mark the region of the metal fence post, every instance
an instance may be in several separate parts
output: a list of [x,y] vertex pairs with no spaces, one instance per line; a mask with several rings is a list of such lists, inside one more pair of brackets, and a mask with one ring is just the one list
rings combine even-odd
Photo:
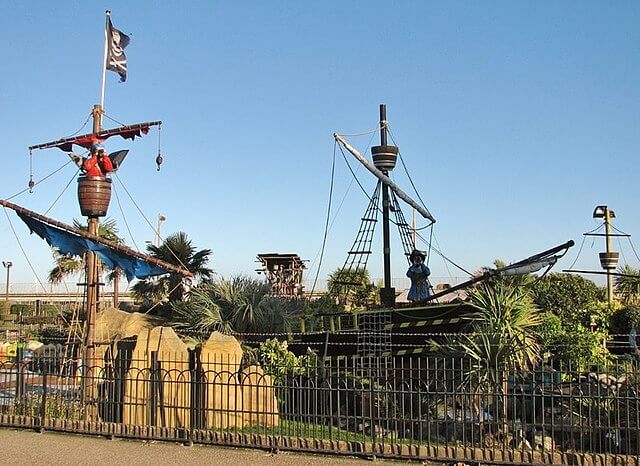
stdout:
[[23,370],[24,368],[22,363],[24,356],[22,347],[18,347],[16,350],[16,400],[18,400],[23,396],[24,392],[24,374]]
[[150,412],[149,415],[150,422],[148,423],[152,426],[157,426],[157,392],[159,380],[159,371],[158,356],[157,351],[151,351],[151,365],[150,382],[149,405]]
[[47,393],[47,381],[48,383],[47,377],[48,373],[47,368],[45,363],[42,368],[42,393],[40,411],[40,423],[41,429],[44,427],[46,415]]

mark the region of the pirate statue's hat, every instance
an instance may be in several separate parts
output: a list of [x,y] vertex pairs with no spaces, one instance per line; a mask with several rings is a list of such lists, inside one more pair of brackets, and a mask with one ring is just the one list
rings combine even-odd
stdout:
[[426,258],[426,252],[418,250],[419,249],[414,249],[411,253],[409,257],[412,263],[416,258],[421,258],[423,262]]

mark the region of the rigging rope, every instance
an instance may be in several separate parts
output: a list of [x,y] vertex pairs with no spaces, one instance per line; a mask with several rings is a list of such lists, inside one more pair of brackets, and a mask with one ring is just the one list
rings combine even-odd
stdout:
[[[440,256],[446,261],[450,262],[453,265],[470,276],[474,275],[454,262],[437,249],[429,242],[425,240],[422,236],[417,233],[418,230],[416,230],[416,235],[424,242],[429,245],[429,248],[434,250]],[[366,191],[356,176],[341,145],[339,145],[340,150],[343,157],[352,175],[355,179],[360,188],[364,193],[367,198],[371,201],[371,197]],[[391,223],[395,224],[397,227],[397,223],[390,219]],[[378,206],[378,210],[381,211],[379,207]]]
[[136,250],[140,252],[140,249],[132,233],[122,207],[118,193],[115,187],[115,183],[114,185],[113,183],[112,188],[115,195],[118,206],[124,222],[128,233],[130,237],[136,248]]
[[112,121],[116,123],[121,126],[126,126],[125,124],[117,120],[103,112],[103,116]]
[[339,134],[340,136],[349,137],[355,137],[367,135],[372,134],[379,132],[382,127],[379,123],[376,127],[368,131],[363,132],[359,133],[347,134]]
[[325,230],[323,235],[323,239],[321,249],[320,257],[317,269],[312,288],[309,298],[310,299],[314,292],[318,279],[323,258],[329,227],[329,223],[331,211],[332,201],[334,182],[336,153],[335,148],[338,143],[334,140],[334,145],[332,165],[331,174],[331,181],[330,185],[329,196],[325,226]]
[[[71,163],[72,163],[72,159],[66,162],[66,163],[43,178],[34,183],[33,187],[43,182],[58,172]],[[8,201],[32,189],[28,187],[24,189],[9,197],[8,197],[4,199]]]
[[[428,210],[425,204],[416,188],[414,183],[404,162],[400,149],[398,147],[398,155],[400,159],[401,163],[406,174],[414,191],[421,203],[424,209],[428,211]],[[392,141],[397,148],[398,146],[396,142],[390,129],[391,128],[387,128]]]
[[[450,259],[446,256],[439,250],[440,246],[437,240],[437,238],[433,238],[438,246],[438,249],[431,244],[426,241],[426,239],[419,234],[416,235],[439,255],[442,258],[446,261],[450,263],[457,268],[470,276],[473,276],[473,274],[454,262],[454,261]],[[451,276],[449,269],[448,272]],[[448,266],[447,267],[448,270]]]
[[[145,315],[148,314],[154,309],[161,304],[162,304],[162,300],[160,300],[152,306],[144,313]],[[182,281],[179,281],[172,289],[168,291],[167,296],[168,296],[180,286],[182,285]]]
[[[352,177],[350,182],[334,214],[328,229],[329,233],[331,231],[336,220],[341,210],[354,183],[357,179],[356,177]],[[314,265],[320,254],[320,248],[310,265],[310,270],[313,269]],[[373,134],[369,141],[369,146],[373,138]],[[335,155],[335,140],[334,142],[334,157]],[[360,168],[358,166],[358,171]]]
[[[10,228],[22,253],[34,276],[45,293],[47,292],[47,290],[36,271],[23,246],[16,231],[9,215],[6,207],[3,206],[3,209],[10,226]],[[58,314],[64,318],[62,311],[58,304],[53,303],[56,309]]]
[[63,189],[62,191],[56,198],[50,206],[50,207],[42,214],[46,216],[55,205],[62,196],[67,190],[73,181],[80,170],[78,169],[72,176],[69,181]]
[[571,265],[568,269],[569,270],[573,269],[573,268],[577,261],[582,251],[585,241],[587,237],[583,235],[583,238],[580,247],[576,256],[576,257]]
[[92,116],[92,112],[89,112],[89,113],[86,119],[80,128],[75,132],[66,137],[69,138],[70,138],[78,134],[82,131],[89,121]]
[[[158,238],[163,239],[144,213],[134,199],[122,181],[116,173],[115,174],[116,178],[119,182],[138,211],[141,215]],[[185,270],[188,270],[187,266],[183,262],[169,246],[165,244],[166,248]]]
[[627,237],[627,238],[630,244],[635,256],[640,263],[640,258],[634,246],[632,241],[631,240],[631,236]]

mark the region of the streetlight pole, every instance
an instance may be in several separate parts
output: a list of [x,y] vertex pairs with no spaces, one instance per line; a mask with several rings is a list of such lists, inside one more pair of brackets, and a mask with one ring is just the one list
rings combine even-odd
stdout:
[[156,241],[156,246],[160,247],[161,241],[161,233],[160,235],[161,227],[161,223],[165,221],[166,221],[166,217],[160,214],[158,214],[157,219]]
[[10,300],[9,299],[10,276],[10,270],[12,266],[13,265],[11,261],[2,261],[3,266],[7,269],[6,276],[5,300],[6,301]]

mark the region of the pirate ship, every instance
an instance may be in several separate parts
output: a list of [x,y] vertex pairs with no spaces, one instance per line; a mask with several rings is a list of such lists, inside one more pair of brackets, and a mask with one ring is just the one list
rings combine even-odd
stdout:
[[[130,38],[112,26],[108,11],[105,22],[105,41],[100,100],[92,109],[93,127],[90,133],[29,146],[30,155],[33,151],[56,148],[68,154],[82,172],[78,180],[78,199],[82,215],[87,217],[87,230],[76,228],[1,199],[0,205],[15,210],[30,229],[64,254],[86,255],[86,322],[83,337],[86,359],[93,359],[95,344],[95,320],[100,300],[100,278],[98,270],[100,261],[125,272],[128,279],[150,277],[172,272],[188,277],[190,273],[186,269],[147,256],[124,246],[112,243],[99,236],[99,219],[107,215],[111,196],[111,183],[110,172],[121,169],[127,151],[121,151],[108,155],[101,144],[115,136],[130,140],[146,135],[153,128],[161,128],[161,121],[150,121],[107,129],[103,128],[105,84],[106,70],[112,70],[119,74],[122,81],[126,80],[126,58],[124,52]],[[389,175],[394,169],[401,154],[397,146],[389,142],[389,127],[384,103],[380,108],[379,126],[380,144],[371,148],[372,162],[351,146],[345,137],[337,133],[333,135],[340,148],[351,154],[378,180],[362,221],[359,231],[343,267],[345,271],[364,270],[372,253],[371,247],[378,214],[382,212],[384,284],[380,291],[381,306],[363,314],[357,321],[356,331],[349,337],[354,346],[347,351],[365,354],[385,354],[389,352],[393,336],[399,330],[432,329],[439,324],[441,330],[458,323],[466,305],[462,303],[443,303],[438,301],[447,295],[493,276],[529,272],[553,266],[559,254],[574,245],[571,241],[518,262],[502,269],[488,271],[461,284],[430,294],[427,298],[408,304],[396,304],[396,291],[391,284],[391,225],[398,227],[404,255],[409,263],[413,252],[418,250],[416,228],[410,228],[402,211],[401,200],[429,223],[426,228],[432,228],[435,220],[422,201],[417,202],[392,181]],[[432,247],[430,241],[426,241],[428,247],[424,254],[427,259],[431,257]],[[155,161],[159,170],[163,160],[159,150]],[[28,187],[31,191],[36,184],[31,176]],[[79,147],[81,154],[74,152]]]
[[[379,214],[382,213],[382,232],[383,282],[379,297],[380,305],[375,305],[353,318],[349,331],[304,336],[301,347],[310,342],[324,346],[324,355],[344,355],[405,356],[426,351],[432,335],[462,331],[465,315],[475,311],[470,305],[457,297],[456,293],[494,277],[527,274],[543,270],[546,274],[555,264],[575,243],[571,240],[501,268],[487,269],[454,286],[448,286],[435,290],[425,276],[429,292],[408,303],[396,302],[397,293],[392,284],[391,237],[392,225],[397,228],[404,255],[410,267],[414,257],[421,257],[428,260],[435,251],[446,261],[463,270],[440,251],[435,250],[431,240],[417,233],[415,221],[417,212],[428,223],[420,229],[431,229],[430,239],[436,221],[416,191],[419,202],[403,191],[389,176],[402,154],[397,146],[389,141],[389,127],[385,103],[379,106],[379,122],[376,131],[380,132],[380,145],[370,147],[371,160],[360,153],[340,134],[334,133],[334,138],[339,147],[347,151],[377,179],[374,190],[369,196],[369,203],[361,220],[360,228],[335,281],[346,292],[363,283],[349,280],[367,269],[368,261],[373,252],[372,245]],[[327,317],[331,332],[341,327],[339,317],[330,313]],[[413,226],[408,225],[400,201],[413,209]],[[426,244],[426,252],[418,249],[418,237]],[[415,186],[403,162],[411,184]]]
[[[105,37],[100,99],[100,104],[96,104],[91,111],[93,126],[90,133],[60,139],[28,147],[31,158],[33,151],[55,148],[65,152],[78,167],[77,191],[81,214],[88,219],[86,230],[69,225],[5,200],[0,200],[1,206],[14,210],[30,230],[65,255],[85,257],[86,271],[86,282],[82,284],[86,290],[84,307],[86,314],[84,330],[79,333],[83,343],[82,356],[87,361],[93,361],[96,347],[95,324],[100,302],[101,278],[100,263],[124,273],[129,281],[135,278],[142,279],[172,272],[189,278],[191,274],[186,268],[168,263],[141,253],[128,247],[107,240],[99,236],[99,220],[107,215],[111,198],[112,173],[120,169],[128,150],[123,150],[107,155],[102,143],[115,136],[130,140],[146,135],[152,127],[160,128],[162,121],[152,121],[122,126],[110,129],[103,128],[105,85],[106,70],[111,70],[119,74],[122,82],[126,80],[126,57],[124,51],[129,42],[129,37],[112,26],[109,10],[105,18]],[[32,172],[27,186],[30,192],[36,187]],[[159,171],[163,159],[159,147],[156,162]],[[116,281],[114,289],[119,289]]]

